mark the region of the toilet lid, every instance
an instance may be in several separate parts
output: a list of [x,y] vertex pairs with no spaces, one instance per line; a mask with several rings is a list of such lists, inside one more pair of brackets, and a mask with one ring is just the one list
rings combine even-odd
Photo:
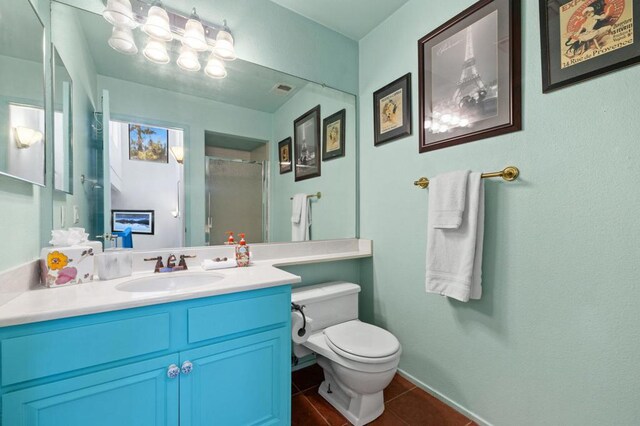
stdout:
[[373,325],[361,322],[357,320],[353,320],[333,326],[329,327],[324,330],[325,337],[329,343],[348,354],[354,355],[359,357],[374,358],[381,358],[390,356],[398,352],[400,348],[400,343],[394,335],[383,329]]

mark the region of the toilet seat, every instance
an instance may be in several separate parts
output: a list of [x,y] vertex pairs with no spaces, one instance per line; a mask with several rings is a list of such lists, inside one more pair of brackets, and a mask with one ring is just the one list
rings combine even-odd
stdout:
[[397,359],[400,348],[400,344],[396,337],[388,331],[376,326],[356,320],[352,320],[328,328],[324,330],[324,335],[326,343],[335,353],[343,357],[357,362],[369,364],[381,364]]

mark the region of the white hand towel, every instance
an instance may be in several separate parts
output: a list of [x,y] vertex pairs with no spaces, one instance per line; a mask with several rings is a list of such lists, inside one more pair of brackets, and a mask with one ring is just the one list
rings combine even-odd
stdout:
[[303,207],[307,199],[306,194],[299,193],[293,196],[292,207],[292,213],[291,220],[292,224],[299,224],[301,219]]
[[310,199],[304,194],[296,194],[294,197],[292,209],[292,241],[308,241],[310,238],[311,214]]
[[[458,229],[462,222],[462,218],[465,207],[468,179],[470,172],[468,169],[463,171],[457,171],[441,174],[431,179],[429,187],[430,187],[429,201],[430,205],[429,222],[434,228],[445,229]],[[430,209],[433,204],[434,210]]]
[[461,226],[457,229],[439,229],[432,226],[431,222],[432,214],[438,207],[430,202],[429,207],[429,220],[427,236],[426,289],[427,293],[435,293],[466,302],[470,299],[480,299],[482,293],[481,282],[481,275],[484,228],[484,184],[479,173],[471,173],[468,178],[467,196]]

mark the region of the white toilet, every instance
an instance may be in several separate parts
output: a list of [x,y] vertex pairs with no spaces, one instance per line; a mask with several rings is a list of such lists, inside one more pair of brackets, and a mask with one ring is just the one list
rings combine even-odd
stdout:
[[386,330],[358,320],[358,301],[359,285],[345,282],[333,282],[292,290],[292,302],[302,306],[308,323],[307,328],[308,338],[300,344],[293,343],[294,354],[300,357],[312,353],[317,354],[317,361],[324,371],[324,380],[319,389],[321,395],[353,424],[357,426],[367,424],[382,414],[384,410],[383,390],[391,381],[397,369],[401,352],[401,347],[396,337]]

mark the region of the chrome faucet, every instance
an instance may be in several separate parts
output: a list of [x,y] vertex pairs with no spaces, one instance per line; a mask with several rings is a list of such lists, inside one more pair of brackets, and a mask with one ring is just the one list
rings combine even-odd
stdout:
[[175,265],[176,260],[177,260],[175,255],[174,254],[170,254],[167,259],[166,266],[167,268],[171,268],[171,269],[175,268],[176,264]]
[[180,260],[178,265],[176,267],[176,262],[177,258],[174,254],[170,254],[167,259],[165,267],[162,260],[162,256],[159,256],[151,258],[145,258],[144,261],[155,261],[154,273],[167,272],[178,271],[183,270],[187,270],[187,264],[185,259],[190,258],[194,258],[198,256],[194,255],[180,255]]

